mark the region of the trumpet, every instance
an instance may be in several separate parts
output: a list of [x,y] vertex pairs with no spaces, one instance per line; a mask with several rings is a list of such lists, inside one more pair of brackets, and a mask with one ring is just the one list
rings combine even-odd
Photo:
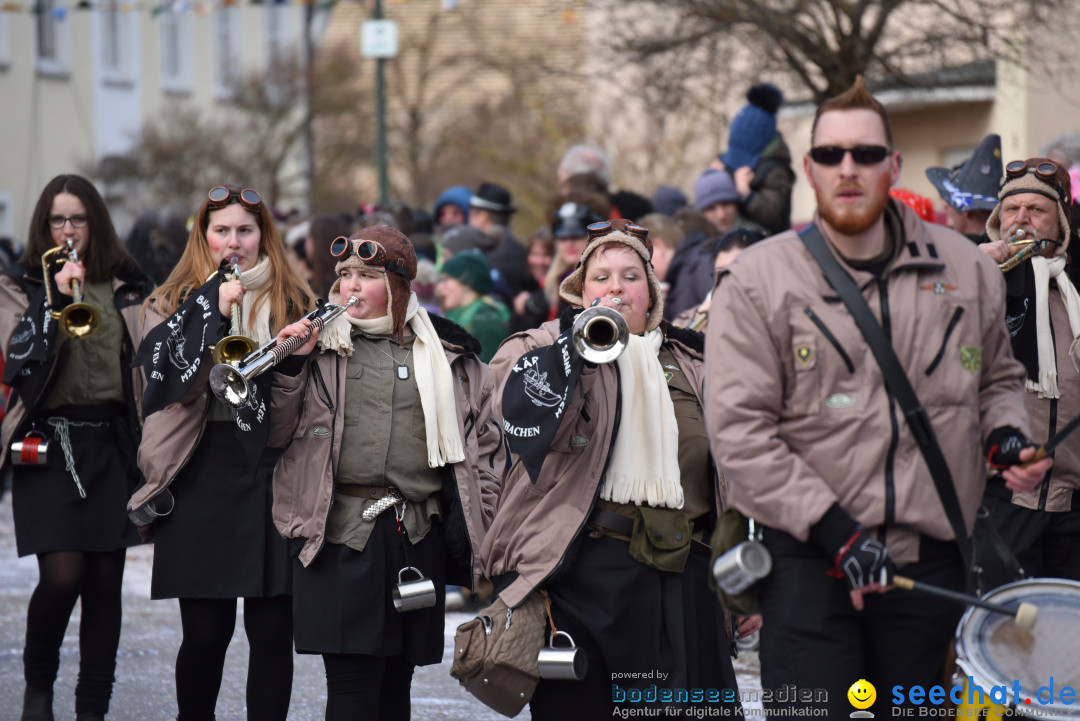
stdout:
[[[223,338],[214,345],[211,351],[212,359],[216,365],[224,363],[235,366],[239,365],[242,360],[256,349],[256,342],[242,333],[242,310],[240,302],[233,302],[232,307],[230,335]],[[232,271],[225,277],[230,281],[240,279],[241,271],[238,265],[238,255],[230,255],[229,262]]]
[[606,306],[594,305],[579,313],[572,326],[572,339],[575,348],[585,361],[597,364],[606,363],[616,360],[626,348],[629,337],[629,330],[626,321],[620,313],[614,309]]
[[55,255],[57,266],[66,262],[79,263],[78,253],[74,246],[74,238],[68,236],[65,246],[58,246],[50,249],[43,253],[41,259],[47,299],[51,316],[59,321],[60,330],[68,337],[80,339],[90,337],[98,328],[102,319],[99,311],[91,305],[83,302],[83,296],[81,284],[73,278],[71,284],[73,301],[60,312],[50,310],[54,307],[49,276],[49,268],[50,258]]
[[1008,242],[1010,246],[1025,245],[1018,253],[999,264],[999,268],[1003,273],[1011,270],[1040,252],[1051,242],[1045,239],[1041,240],[1037,238],[1026,239],[1028,232],[1025,228],[1020,228]]
[[[235,366],[226,362],[219,362],[211,370],[209,380],[212,392],[222,403],[233,408],[242,408],[250,399],[250,381],[279,363],[308,340],[310,333],[302,337],[294,336],[279,342],[275,339],[247,355]],[[359,299],[351,296],[346,304],[329,304],[306,315],[304,319],[311,321],[313,331],[331,322],[351,307],[359,303]]]

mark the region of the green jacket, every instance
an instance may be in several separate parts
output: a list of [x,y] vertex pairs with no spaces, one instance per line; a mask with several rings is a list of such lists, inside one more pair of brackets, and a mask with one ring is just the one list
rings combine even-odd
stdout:
[[461,326],[478,340],[482,347],[479,357],[482,362],[489,363],[502,342],[509,334],[510,312],[504,304],[488,296],[482,296],[466,306],[448,310],[445,317]]

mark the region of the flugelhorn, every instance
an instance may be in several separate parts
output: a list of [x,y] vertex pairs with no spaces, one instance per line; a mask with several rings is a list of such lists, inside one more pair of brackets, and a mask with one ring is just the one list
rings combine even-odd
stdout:
[[629,329],[626,321],[618,311],[608,306],[595,305],[580,312],[572,325],[572,338],[575,348],[585,361],[597,364],[610,362],[618,358],[626,348],[629,337]]
[[97,330],[101,321],[101,316],[98,310],[84,301],[81,285],[75,278],[71,280],[73,302],[59,312],[52,310],[54,306],[51,289],[49,262],[52,256],[57,255],[56,263],[59,265],[68,262],[79,263],[78,253],[74,246],[74,238],[68,236],[65,246],[57,246],[44,252],[41,259],[47,299],[51,316],[59,321],[60,330],[68,337],[80,339],[89,337]]
[[[215,364],[224,363],[235,366],[239,365],[243,359],[253,352],[257,347],[255,341],[242,334],[242,308],[239,302],[232,303],[230,334],[217,342],[211,350],[212,359]],[[230,273],[225,277],[230,281],[240,279],[241,273],[238,263],[238,256],[234,254],[229,257]]]
[[1018,253],[999,264],[999,268],[1003,273],[1011,270],[1043,250],[1049,242],[1048,240],[1035,238],[1027,239],[1028,231],[1024,228],[1019,228],[1014,235],[1008,242],[1009,245],[1025,245]]
[[[224,362],[216,364],[211,370],[209,380],[212,392],[223,403],[233,408],[242,408],[250,397],[250,381],[279,363],[308,340],[310,333],[304,336],[295,336],[287,338],[279,343],[276,338],[243,358],[241,362],[235,366]],[[311,332],[331,322],[351,307],[355,306],[360,300],[351,296],[346,304],[329,304],[313,311],[303,318],[312,322]]]

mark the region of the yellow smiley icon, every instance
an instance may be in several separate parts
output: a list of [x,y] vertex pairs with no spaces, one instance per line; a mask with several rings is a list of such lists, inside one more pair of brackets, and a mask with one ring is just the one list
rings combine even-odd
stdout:
[[847,693],[848,700],[854,708],[864,710],[872,706],[876,699],[876,690],[872,684],[864,679],[860,679],[852,684]]

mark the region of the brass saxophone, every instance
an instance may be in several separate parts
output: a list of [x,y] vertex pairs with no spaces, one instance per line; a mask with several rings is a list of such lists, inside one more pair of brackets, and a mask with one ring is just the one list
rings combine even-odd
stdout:
[[999,264],[999,269],[1004,273],[1011,270],[1043,250],[1050,241],[1044,239],[1040,241],[1038,238],[1026,239],[1028,232],[1025,228],[1021,228],[1016,231],[1014,236],[1008,241],[1009,245],[1025,245],[1016,255]]

